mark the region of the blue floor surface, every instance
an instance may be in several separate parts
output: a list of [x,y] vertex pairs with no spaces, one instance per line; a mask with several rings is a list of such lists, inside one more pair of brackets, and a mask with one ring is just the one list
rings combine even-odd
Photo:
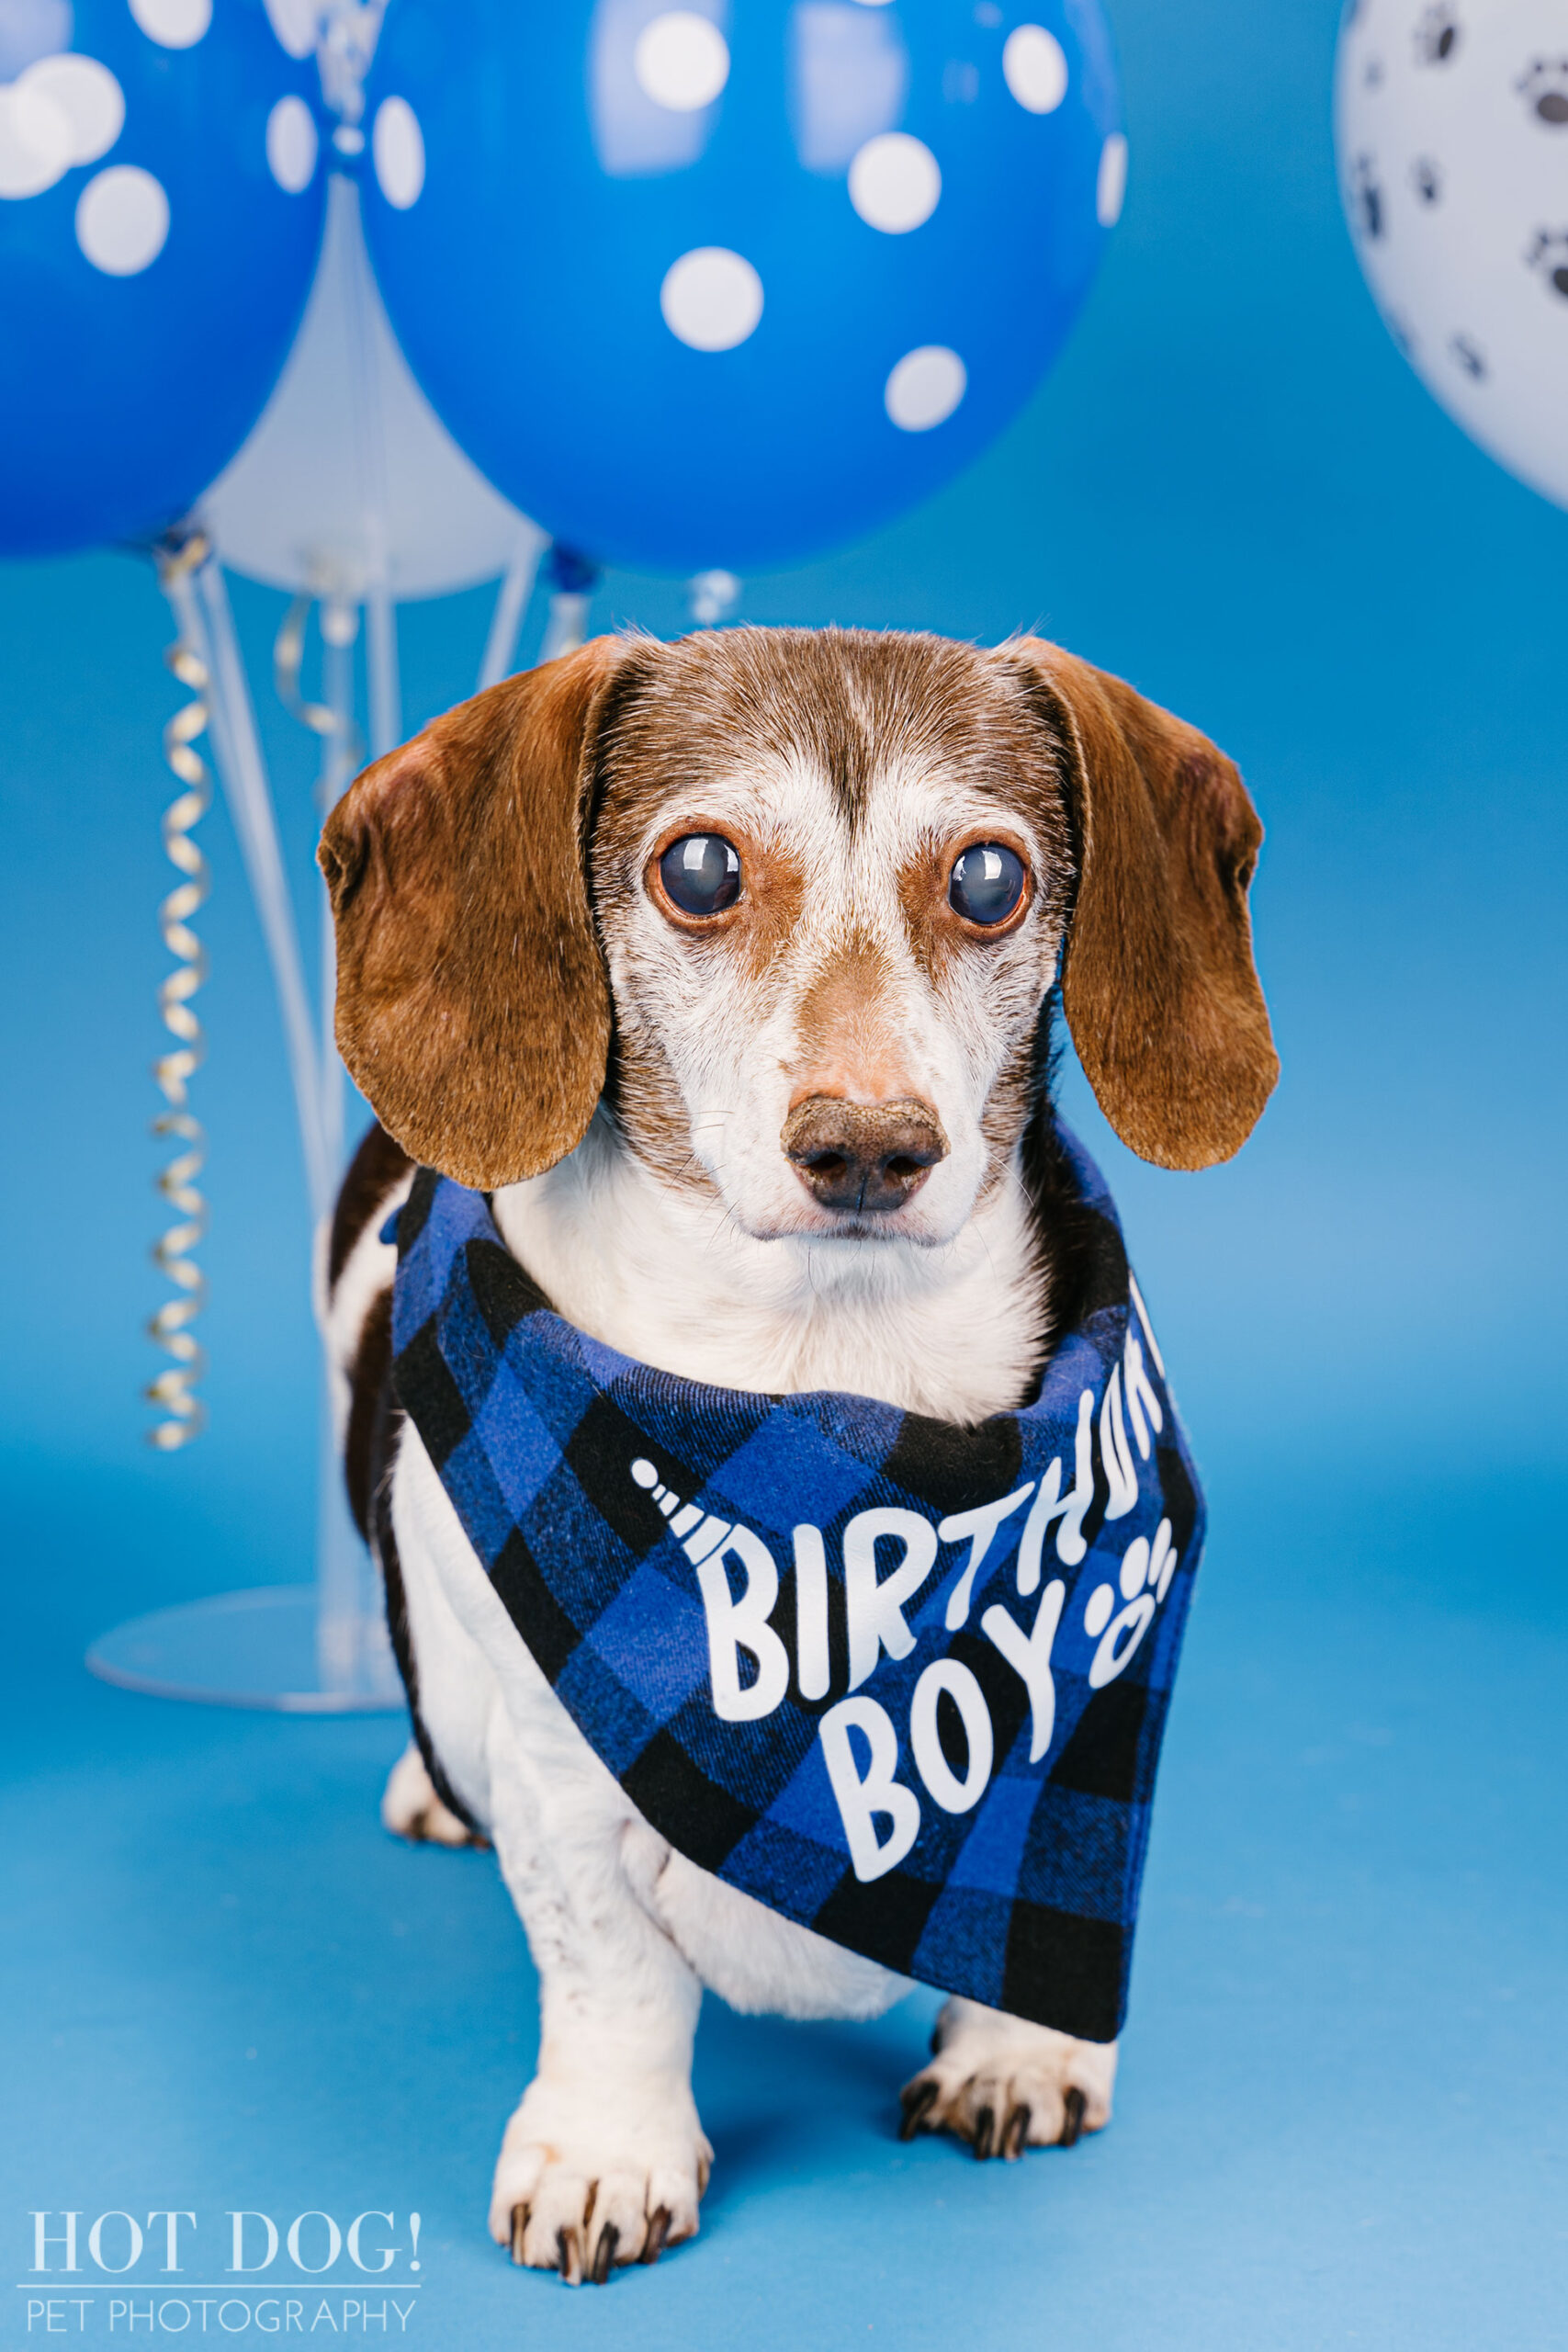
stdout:
[[[114,1500],[81,1497],[68,1550],[36,1529],[39,1604],[6,1710],[15,1770],[6,1819],[4,2211],[24,2284],[28,2211],[195,2210],[205,2247],[225,2244],[228,2211],[421,2213],[422,2283],[405,2335],[440,2352],[483,2346],[973,2345],[1310,2351],[1329,2345],[1541,2352],[1568,2339],[1568,1903],[1563,1882],[1568,1618],[1561,1577],[1539,1540],[1568,1498],[1528,1478],[1345,1492],[1287,1472],[1250,1490],[1221,1491],[1167,1750],[1115,2123],[1078,2149],[980,2166],[950,2142],[896,2143],[897,2089],[919,2061],[935,1999],[919,1993],[874,2027],[792,2026],[705,2008],[698,2044],[697,2097],[716,2155],[699,2241],[597,2291],[513,2271],[483,2231],[490,2166],[535,2049],[533,1977],[491,1859],[402,1849],[378,1828],[375,1799],[400,1734],[391,1720],[308,1724],[145,1701],[91,1684],[75,1665],[79,1640],[114,1611]],[[89,2334],[103,2342],[113,2282],[95,2274]],[[327,2285],[378,2308],[342,2255]],[[26,2293],[10,2292],[6,2343],[28,2338]]]

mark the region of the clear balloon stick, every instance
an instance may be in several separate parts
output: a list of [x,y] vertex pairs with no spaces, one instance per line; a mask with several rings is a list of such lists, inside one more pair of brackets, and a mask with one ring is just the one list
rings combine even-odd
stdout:
[[587,618],[591,599],[590,594],[572,590],[558,589],[551,597],[540,659],[541,663],[547,662],[576,650],[585,642]]
[[353,210],[353,232],[344,244],[350,401],[357,434],[359,483],[367,539],[366,606],[367,627],[367,680],[371,757],[378,758],[397,746],[402,736],[395,609],[390,587],[389,485],[381,371],[377,363],[375,342],[376,293],[359,217],[359,191],[354,181],[344,179],[340,203]]
[[[319,811],[324,822],[358,767],[362,747],[355,719],[355,648],[360,618],[353,604],[332,599],[320,609],[322,658],[322,707],[321,745],[317,797]],[[342,1166],[344,1140],[344,1071],[335,1044],[335,932],[331,904],[324,890],[320,893],[321,1014],[320,1061],[323,1139],[330,1165],[335,1172]],[[374,645],[368,650],[374,686]]]
[[395,605],[385,585],[373,585],[367,591],[366,603],[367,677],[371,758],[378,758],[397,747],[402,739],[402,727]]
[[271,967],[285,1038],[312,1215],[319,1216],[330,1206],[333,1172],[323,1150],[313,1024],[294,914],[284,871],[270,787],[220,566],[211,558],[187,575],[164,586],[177,623],[195,643],[209,673],[209,740],[235,828]]
[[546,541],[531,527],[521,537],[500,586],[481,662],[477,690],[481,692],[499,683],[512,672],[519,632],[530,600]]

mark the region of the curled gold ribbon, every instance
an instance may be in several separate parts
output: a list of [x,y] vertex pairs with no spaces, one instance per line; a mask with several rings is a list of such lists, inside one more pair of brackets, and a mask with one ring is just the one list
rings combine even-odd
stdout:
[[274,642],[274,677],[277,695],[289,713],[321,738],[335,736],[338,723],[334,713],[327,705],[305,700],[300,692],[306,624],[313,597],[308,591],[293,597]]
[[[211,790],[208,767],[192,745],[209,726],[208,669],[184,634],[164,656],[170,670],[193,696],[164,728],[164,758],[181,788],[162,816],[162,843],[172,865],[185,877],[163,899],[158,912],[164,944],[178,963],[158,986],[158,1009],[176,1045],[152,1064],[152,1074],[169,1107],[152,1121],[152,1132],[187,1147],[174,1153],[154,1182],[176,1216],[153,1245],[153,1261],[179,1295],[159,1306],[147,1326],[151,1336],[175,1360],[149,1384],[144,1393],[166,1416],[147,1431],[150,1443],[169,1452],[189,1443],[207,1419],[193,1386],[205,1369],[205,1354],[189,1329],[206,1300],[206,1282],[191,1253],[206,1233],[206,1202],[195,1181],[205,1159],[205,1132],[187,1109],[188,1081],[204,1058],[205,1039],[190,1001],[208,977],[207,956],[190,920],[209,897],[209,866],[191,832],[210,807]],[[160,544],[154,552],[164,588],[209,560],[209,544],[200,533]]]
[[341,739],[341,757],[345,767],[353,769],[362,747],[355,728],[326,703],[306,699],[301,691],[306,627],[310,607],[316,597],[308,590],[294,596],[276,638],[273,651],[275,688],[288,713],[322,741],[323,748]]

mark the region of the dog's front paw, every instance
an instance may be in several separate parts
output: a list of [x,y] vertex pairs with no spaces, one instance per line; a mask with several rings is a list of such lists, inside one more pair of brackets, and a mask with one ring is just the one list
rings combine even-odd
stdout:
[[493,2182],[490,2232],[519,2265],[558,2271],[568,2283],[605,2283],[613,2267],[656,2261],[665,2246],[696,2234],[698,2200],[707,2182],[713,2154],[685,2085],[656,2081],[607,2094],[603,2083],[565,2084],[535,2080],[507,2127]]
[[1098,2131],[1110,2120],[1117,2045],[1084,2041],[956,1997],[943,2006],[933,2035],[931,2061],[903,2087],[900,2138],[946,2129],[970,2143],[976,2157],[1017,2158],[1026,2145],[1074,2144],[1084,2131]]
[[413,1842],[430,1842],[452,1848],[486,1843],[446,1805],[434,1788],[416,1743],[411,1741],[390,1771],[381,1800],[380,1811],[383,1826],[391,1833]]

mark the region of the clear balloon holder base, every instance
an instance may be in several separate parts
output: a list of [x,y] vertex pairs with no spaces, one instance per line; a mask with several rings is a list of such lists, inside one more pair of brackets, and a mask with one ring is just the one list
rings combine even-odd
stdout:
[[406,1703],[386,1623],[379,1577],[348,1513],[336,1450],[329,1436],[322,1458],[317,1580],[310,1585],[275,1585],[223,1593],[133,1618],[98,1637],[85,1653],[86,1668],[103,1681],[142,1694],[212,1705],[297,1714],[336,1715],[397,1712]]
[[390,1712],[403,1703],[394,1660],[382,1634],[385,1657],[366,1654],[357,1620],[338,1627],[322,1619],[314,1586],[275,1586],[228,1593],[132,1619],[102,1636],[86,1653],[87,1668],[105,1682],[148,1695],[208,1704],[304,1714],[335,1714]]

